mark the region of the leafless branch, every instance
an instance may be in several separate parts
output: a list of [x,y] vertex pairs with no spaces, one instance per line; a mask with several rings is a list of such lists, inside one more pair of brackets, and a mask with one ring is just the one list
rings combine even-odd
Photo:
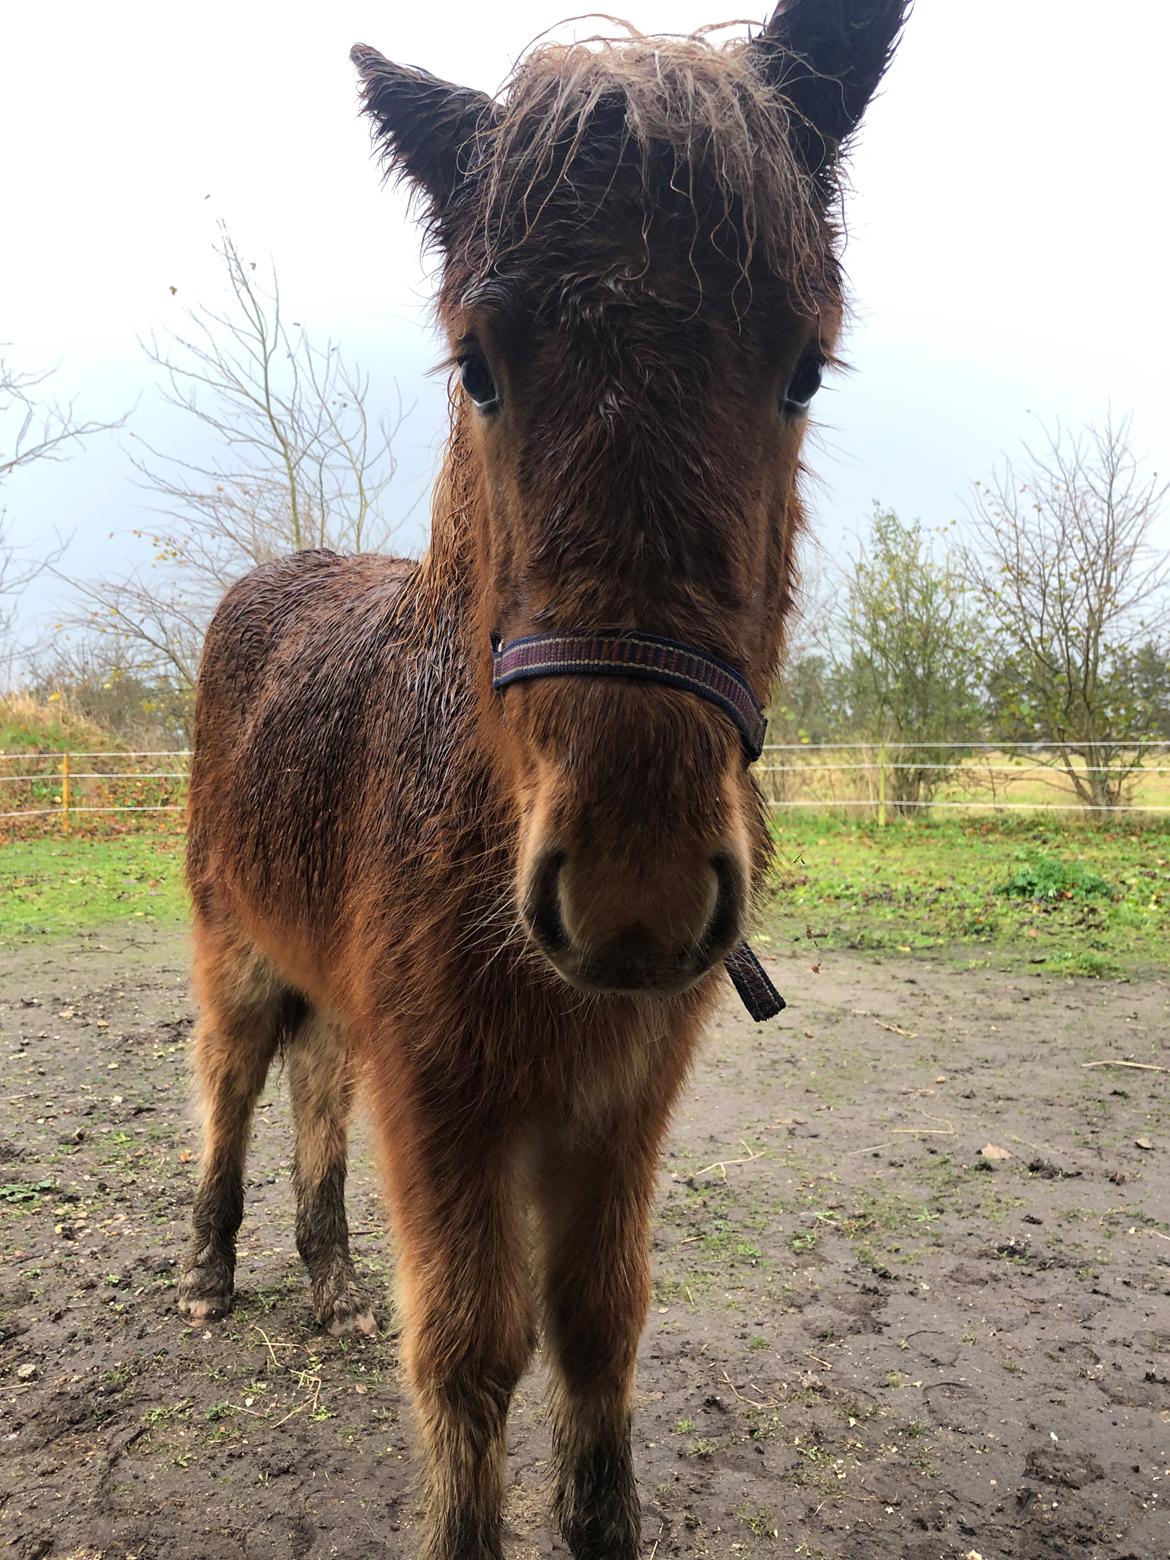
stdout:
[[85,606],[74,622],[135,645],[145,668],[192,684],[205,624],[228,583],[254,566],[305,547],[346,552],[385,549],[394,532],[383,505],[395,472],[394,440],[404,415],[400,400],[388,418],[369,413],[370,381],[332,341],[318,347],[299,324],[286,325],[276,275],[263,284],[222,226],[218,248],[226,280],[226,301],[220,309],[197,308],[173,337],[142,342],[165,403],[183,415],[208,457],[184,455],[137,440],[132,460],[141,485],[150,495],[158,521],[134,534],[150,548],[150,562],[121,576],[74,582]]
[[41,460],[59,460],[67,457],[69,445],[77,445],[92,435],[123,426],[124,417],[107,423],[95,420],[78,421],[73,401],[62,403],[41,394],[51,377],[50,371],[37,373],[17,370],[0,356],[0,483],[20,468]]
[[976,484],[970,507],[968,537],[963,556],[968,582],[999,634],[1022,707],[1029,712],[1038,734],[1056,739],[1056,761],[1086,806],[1117,806],[1142,757],[1133,740],[1146,734],[1146,716],[1124,675],[1128,659],[1156,640],[1170,624],[1170,559],[1149,540],[1167,493],[1167,483],[1144,471],[1130,444],[1130,419],[1109,419],[1076,435],[1059,426],[1042,430],[1041,442],[1026,447],[1020,470],[1006,461],[987,484]]
[[[50,397],[47,389],[52,372],[19,371],[0,355],[0,485],[20,469],[41,461],[62,461],[89,436],[122,426],[124,417],[111,422],[77,420],[73,402],[62,403]],[[21,597],[34,580],[61,559],[66,540],[59,535],[35,548],[18,546],[5,512],[0,507],[0,675],[6,675],[16,655],[15,628]]]

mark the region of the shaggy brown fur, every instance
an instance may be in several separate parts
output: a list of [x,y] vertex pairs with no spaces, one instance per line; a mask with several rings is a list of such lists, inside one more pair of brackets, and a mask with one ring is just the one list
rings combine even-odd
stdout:
[[[206,1105],[205,1160],[179,1303],[196,1318],[229,1309],[249,1119],[273,1055],[286,1049],[296,1125],[297,1237],[322,1323],[337,1332],[374,1326],[348,1254],[343,1195],[346,1123],[358,1071],[368,1084],[399,1248],[405,1355],[427,1453],[429,1560],[499,1560],[506,1409],[542,1326],[553,1369],[558,1518],[576,1560],[635,1560],[639,1523],[630,1447],[635,1355],[648,1297],[648,1223],[658,1148],[720,978],[716,960],[695,980],[693,958],[715,920],[738,936],[767,856],[767,836],[734,726],[693,696],[644,684],[568,679],[490,690],[490,641],[534,631],[637,628],[691,642],[735,665],[763,697],[780,655],[801,514],[796,489],[803,422],[790,392],[831,352],[841,309],[828,196],[837,150],[876,84],[902,13],[890,0],[793,0],[756,43],[717,50],[701,40],[634,39],[532,53],[497,103],[355,49],[369,108],[395,165],[422,190],[445,260],[439,313],[456,358],[499,394],[482,412],[457,392],[429,551],[421,563],[310,552],[260,568],[229,592],[209,631],[199,690],[188,853],[202,1019],[195,1058]],[[813,44],[838,76],[829,96]]]
[[753,68],[746,44],[717,49],[702,39],[642,40],[621,43],[545,45],[523,59],[497,111],[480,119],[469,157],[473,177],[465,183],[458,221],[467,231],[461,257],[470,275],[448,267],[445,295],[489,276],[527,243],[544,252],[554,223],[580,235],[581,222],[621,193],[642,222],[642,264],[650,265],[650,236],[644,217],[666,215],[687,235],[696,289],[704,282],[697,247],[719,248],[748,281],[757,254],[763,270],[783,278],[791,297],[814,308],[837,294],[833,255],[825,246],[821,211],[790,138],[791,107],[764,75]]

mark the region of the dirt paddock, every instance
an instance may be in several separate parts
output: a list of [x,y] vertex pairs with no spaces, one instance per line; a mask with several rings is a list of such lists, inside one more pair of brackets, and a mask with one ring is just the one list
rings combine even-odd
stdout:
[[[799,958],[773,967],[792,1005],[779,1023],[757,1029],[728,1001],[674,1127],[659,1189],[654,1301],[642,1351],[636,1445],[648,1559],[790,1555],[907,1560],[1065,1556],[1155,1560],[1170,1551],[1170,983],[1082,982],[828,955],[818,976]],[[22,1557],[194,1560],[413,1556],[416,1542],[413,1432],[398,1373],[391,1297],[393,1265],[365,1131],[358,1131],[349,1196],[357,1259],[383,1294],[380,1340],[340,1346],[314,1329],[293,1241],[288,1107],[275,1074],[259,1112],[239,1261],[237,1310],[225,1324],[189,1327],[174,1309],[176,1265],[197,1166],[184,1057],[191,1023],[180,937],[104,935],[5,955],[0,982],[0,1235],[0,1548]],[[548,1525],[540,1367],[522,1384],[511,1426],[510,1558],[563,1555]],[[1133,1060],[1164,1069],[1088,1065]]]

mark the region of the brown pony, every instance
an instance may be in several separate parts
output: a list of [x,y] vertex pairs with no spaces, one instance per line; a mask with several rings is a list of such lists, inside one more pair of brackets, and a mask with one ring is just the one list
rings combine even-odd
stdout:
[[205,1154],[179,1303],[194,1318],[219,1317],[230,1308],[245,1151],[254,1103],[278,1049],[286,1054],[296,1127],[297,1238],[319,1318],[333,1333],[374,1331],[371,1303],[350,1262],[344,1201],[347,1120],[358,1075],[369,1089],[399,1252],[404,1348],[428,1459],[428,1560],[498,1560],[507,1406],[542,1328],[553,1375],[557,1518],[577,1560],[634,1560],[640,1522],[630,1447],[635,1358],[648,1300],[648,1232],[659,1144],[769,857],[761,806],[734,723],[705,697],[624,677],[559,676],[492,689],[493,645],[528,635],[636,631],[685,642],[730,665],[763,700],[780,659],[802,515],[796,487],[807,406],[832,355],[843,307],[834,226],[839,158],[888,62],[906,0],[788,0],[753,41],[632,37],[534,49],[496,100],[354,48],[367,106],[392,167],[418,190],[443,261],[439,314],[459,376],[429,549],[421,562],[308,552],[260,567],[229,591],[208,633],[199,689],[188,842],[201,1021],[194,1057],[206,1107]]

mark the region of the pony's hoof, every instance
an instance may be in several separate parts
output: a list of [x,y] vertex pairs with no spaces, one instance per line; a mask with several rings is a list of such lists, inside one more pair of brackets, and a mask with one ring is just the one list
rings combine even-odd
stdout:
[[324,1324],[331,1335],[337,1338],[356,1335],[372,1338],[379,1336],[379,1329],[373,1311],[363,1303],[359,1310],[335,1305],[330,1316],[324,1320]]
[[377,1337],[379,1331],[370,1301],[363,1288],[354,1280],[345,1279],[325,1284],[314,1294],[314,1310],[318,1322],[334,1337],[358,1336]]
[[233,1306],[234,1284],[231,1276],[218,1266],[193,1266],[184,1270],[179,1283],[178,1306],[180,1311],[195,1321],[215,1320],[226,1316]]

